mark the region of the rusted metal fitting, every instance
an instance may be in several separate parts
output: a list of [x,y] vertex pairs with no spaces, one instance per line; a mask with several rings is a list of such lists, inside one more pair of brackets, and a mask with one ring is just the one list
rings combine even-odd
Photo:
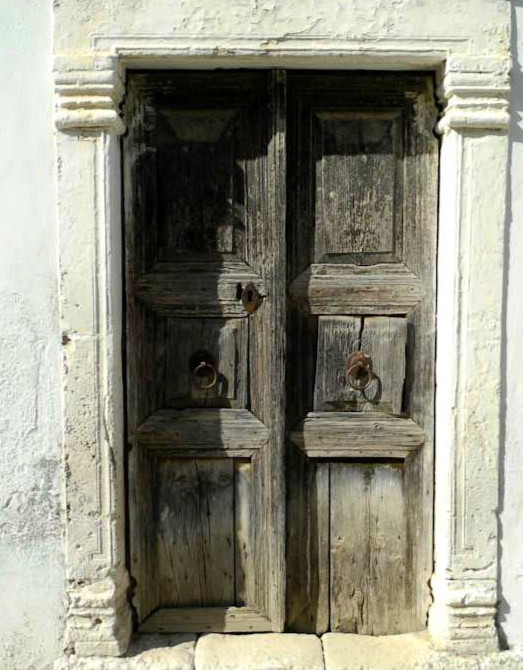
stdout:
[[361,391],[365,390],[370,384],[374,376],[373,371],[373,366],[371,357],[367,354],[361,351],[354,351],[348,357],[346,367],[347,367],[348,383],[354,390]]

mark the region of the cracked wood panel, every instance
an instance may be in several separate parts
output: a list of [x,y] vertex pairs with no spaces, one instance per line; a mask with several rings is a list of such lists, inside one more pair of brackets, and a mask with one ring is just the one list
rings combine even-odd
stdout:
[[362,464],[330,463],[330,500],[330,624],[333,632],[373,635],[398,634],[410,631],[413,624],[410,606],[410,580],[414,579],[408,546],[407,519],[408,512],[404,488],[404,468],[402,464]]
[[[318,354],[316,372],[314,411],[381,411],[399,415],[402,411],[403,392],[405,377],[405,363],[407,332],[407,322],[404,318],[384,317],[319,317]],[[362,392],[354,390],[349,384],[347,372],[347,359],[350,353],[361,350],[371,357],[373,366],[373,378],[367,388]]]
[[[329,584],[316,588],[311,577],[320,561],[317,538],[330,533],[324,504],[332,505],[337,497],[331,484],[328,503],[314,499],[316,467],[331,459],[330,469],[372,459],[401,460],[404,474],[402,515],[413,578],[404,598],[410,619],[403,617],[404,631],[425,628],[429,594],[427,586],[432,566],[434,347],[437,166],[437,141],[433,131],[436,115],[431,78],[387,73],[327,74],[295,73],[289,76],[290,130],[289,211],[289,364],[289,422],[294,428],[288,454],[288,528],[301,527],[303,533],[288,531],[288,627],[297,632],[322,632],[327,628],[322,614],[333,604],[324,595]],[[353,341],[359,350],[373,350],[381,386],[371,399],[348,391],[342,367]],[[358,410],[360,418],[378,410],[390,422],[374,432],[369,425],[355,423],[350,410]],[[360,343],[369,318],[364,346]],[[376,630],[382,627],[377,613]]]

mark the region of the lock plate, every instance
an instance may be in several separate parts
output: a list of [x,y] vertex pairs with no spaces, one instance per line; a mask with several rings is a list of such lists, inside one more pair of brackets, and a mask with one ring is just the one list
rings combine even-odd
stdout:
[[258,307],[262,299],[256,287],[252,284],[248,284],[242,291],[241,296],[242,303],[245,309],[249,313],[254,312]]

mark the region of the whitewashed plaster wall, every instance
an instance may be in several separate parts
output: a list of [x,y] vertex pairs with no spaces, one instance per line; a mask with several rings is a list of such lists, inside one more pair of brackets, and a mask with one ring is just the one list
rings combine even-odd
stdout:
[[[0,580],[2,599],[0,610],[0,670],[47,670],[60,651],[63,582],[61,529],[59,521],[60,461],[60,407],[57,236],[54,201],[52,133],[52,0],[0,0],[0,70],[3,82],[0,91],[0,173],[2,189],[0,200],[0,314]],[[453,36],[477,24],[477,46],[493,52],[502,40],[503,22],[495,19],[501,3],[477,0],[471,13],[470,4],[439,0],[434,18],[427,14],[428,1],[387,0],[388,12],[368,11],[368,0],[317,3],[312,0],[223,0],[219,3],[201,0],[155,1],[156,12],[148,11],[154,0],[129,0],[122,10],[122,3],[93,0],[86,2],[55,2],[62,26],[68,26],[58,37],[57,50],[86,49],[95,26],[106,34],[126,32],[159,33],[181,32],[188,36],[227,32],[231,26],[250,24],[251,35],[321,34],[348,35],[356,24],[359,37],[394,34],[406,4],[410,5],[409,18],[420,37],[446,35],[440,19],[452,12],[453,18],[461,13],[463,21],[453,21]],[[504,349],[502,483],[501,508],[501,625],[509,645],[523,645],[523,493],[521,478],[523,462],[523,301],[523,0],[513,0],[515,65],[511,138],[511,173],[507,227],[509,265],[506,280]],[[160,23],[158,5],[166,7]],[[142,17],[139,27],[134,19],[138,14]]]
[[60,514],[61,467],[60,378],[57,261],[57,234],[54,199],[52,92],[52,6],[47,0],[1,0],[0,9],[0,319],[0,670],[47,670],[59,653],[62,626],[63,566]]

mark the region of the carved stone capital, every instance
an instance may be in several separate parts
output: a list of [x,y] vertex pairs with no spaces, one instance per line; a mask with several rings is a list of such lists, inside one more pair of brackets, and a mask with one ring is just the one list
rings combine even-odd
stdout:
[[76,57],[56,56],[54,62],[55,102],[55,122],[58,129],[64,131],[104,130],[121,134],[125,128],[118,109],[124,93],[124,84],[119,69],[117,56],[96,56]]
[[132,628],[131,613],[127,598],[127,591],[129,584],[129,579],[126,572],[124,576],[117,580],[109,579],[89,584],[75,584],[68,591],[69,604],[66,623],[66,639],[68,651],[78,656],[119,656],[127,651]]
[[442,133],[450,129],[507,130],[509,123],[509,113],[510,71],[511,63],[509,58],[484,56],[484,57],[457,56],[448,58],[442,84],[439,90],[440,98],[445,107],[437,129]]

